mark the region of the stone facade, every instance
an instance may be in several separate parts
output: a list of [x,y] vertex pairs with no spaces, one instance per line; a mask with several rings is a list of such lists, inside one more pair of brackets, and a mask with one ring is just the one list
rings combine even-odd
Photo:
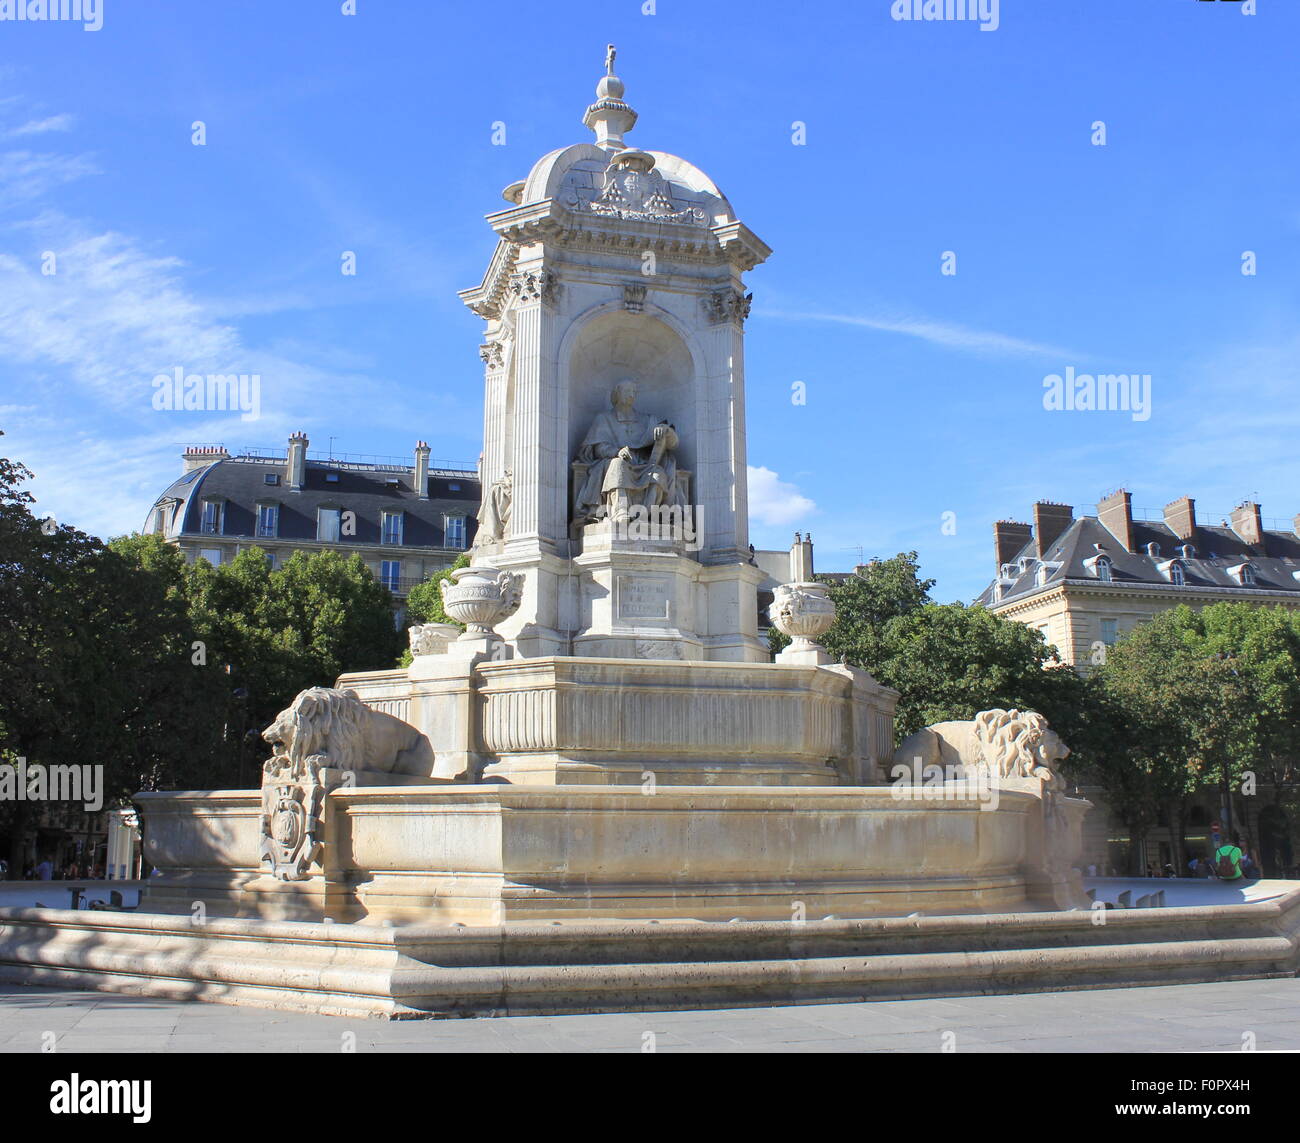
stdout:
[[1184,497],[1165,507],[1162,521],[1135,518],[1127,491],[1121,490],[1102,499],[1096,514],[1075,518],[1072,507],[1041,501],[1034,505],[1034,524],[1000,521],[994,525],[997,577],[977,600],[999,614],[1039,630],[1065,661],[1084,673],[1104,659],[1105,648],[1134,627],[1179,604],[1200,607],[1219,602],[1245,602],[1300,609],[1300,517],[1287,529],[1264,529],[1259,504],[1240,504],[1220,526],[1198,524],[1194,500]]
[[194,446],[184,453],[184,473],[157,498],[142,529],[178,546],[190,562],[201,557],[215,564],[228,562],[245,550],[258,547],[277,568],[296,552],[335,551],[345,557],[358,553],[376,578],[394,593],[400,620],[402,604],[411,587],[450,564],[471,546],[475,536],[480,494],[478,475],[474,470],[432,464],[429,447],[420,441],[409,465],[395,459],[351,459],[309,455],[306,435],[295,433],[282,454],[266,450],[232,455],[222,446]]

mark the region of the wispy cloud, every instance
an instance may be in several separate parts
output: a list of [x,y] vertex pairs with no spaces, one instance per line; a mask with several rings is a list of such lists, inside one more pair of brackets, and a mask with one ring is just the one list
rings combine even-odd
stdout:
[[75,119],[69,114],[64,113],[43,118],[31,120],[8,132],[10,137],[36,135],[54,131],[61,132],[71,130]]
[[43,197],[59,186],[100,171],[87,155],[65,155],[17,150],[0,154],[0,186],[11,204]]
[[1030,357],[1061,357],[1077,359],[1080,355],[1069,350],[1002,334],[924,318],[818,313],[763,310],[763,316],[785,320],[833,323],[910,336],[951,349],[987,355]]

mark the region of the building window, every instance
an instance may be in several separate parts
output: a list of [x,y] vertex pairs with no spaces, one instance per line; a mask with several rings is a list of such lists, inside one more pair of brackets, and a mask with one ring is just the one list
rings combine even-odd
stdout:
[[1112,564],[1110,558],[1103,554],[1099,554],[1083,561],[1085,567],[1099,580],[1105,582],[1112,582]]
[[202,507],[201,532],[205,534],[221,534],[222,530],[223,505],[221,501],[204,501]]
[[264,476],[264,484],[274,486],[278,486],[280,482],[280,475],[277,473],[266,473]]
[[154,509],[153,532],[157,534],[165,534],[166,528],[166,506],[159,506]]
[[1170,567],[1169,572],[1169,578],[1172,585],[1179,586],[1185,586],[1186,581],[1183,566],[1179,563],[1174,562]]
[[207,561],[214,567],[220,566],[222,562],[222,551],[219,549],[200,549],[199,556]]
[[331,542],[339,542],[340,536],[341,510],[336,508],[319,508],[318,512],[317,529],[317,540]]
[[450,482],[448,485],[448,491],[459,492],[461,489],[461,485],[457,482]]
[[278,533],[278,504],[262,504],[258,506],[257,537],[276,537]]
[[401,545],[403,541],[403,527],[404,513],[400,511],[383,511],[382,516],[381,542],[385,544]]
[[266,552],[265,556],[268,568],[274,570],[276,566],[276,554],[273,552]]
[[335,472],[327,472],[325,475],[326,482],[334,483],[338,483],[340,478],[339,473]]
[[380,563],[380,582],[391,591],[397,591],[400,585],[401,561],[385,560]]
[[1253,586],[1257,584],[1257,579],[1254,567],[1250,564],[1246,564],[1241,567],[1240,576],[1240,581],[1243,586]]
[[466,545],[465,516],[447,516],[445,520],[444,530],[445,534],[445,546],[454,549],[464,549]]
[[1114,618],[1102,618],[1100,621],[1101,637],[1102,642],[1108,646],[1114,645],[1118,637],[1118,621]]

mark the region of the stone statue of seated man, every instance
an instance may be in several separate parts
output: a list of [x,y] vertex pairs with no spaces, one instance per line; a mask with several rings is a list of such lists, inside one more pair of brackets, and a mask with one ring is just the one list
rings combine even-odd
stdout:
[[626,523],[632,506],[680,505],[684,502],[678,485],[676,451],[680,441],[673,426],[648,414],[638,413],[634,407],[637,388],[632,380],[623,380],[611,391],[611,411],[597,414],[577,453],[576,460],[588,466],[585,477],[575,492],[575,522],[586,523],[607,518],[616,523]]

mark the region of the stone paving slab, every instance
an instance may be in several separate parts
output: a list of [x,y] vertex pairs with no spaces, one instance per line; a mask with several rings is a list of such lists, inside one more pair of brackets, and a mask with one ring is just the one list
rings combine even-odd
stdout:
[[1300,979],[1270,980],[1034,994],[696,1011],[385,1022],[277,1012],[271,1010],[18,985],[0,985],[0,1053],[39,1052],[44,1032],[53,1032],[60,1052],[342,1052],[347,1031],[354,1035],[356,1051],[566,1053],[641,1052],[651,1032],[655,1051],[738,1052],[939,1052],[946,1032],[954,1033],[957,1052],[1160,1051],[1189,1052],[1240,1050],[1242,1032],[1253,1032],[1260,1050],[1300,1050]]

